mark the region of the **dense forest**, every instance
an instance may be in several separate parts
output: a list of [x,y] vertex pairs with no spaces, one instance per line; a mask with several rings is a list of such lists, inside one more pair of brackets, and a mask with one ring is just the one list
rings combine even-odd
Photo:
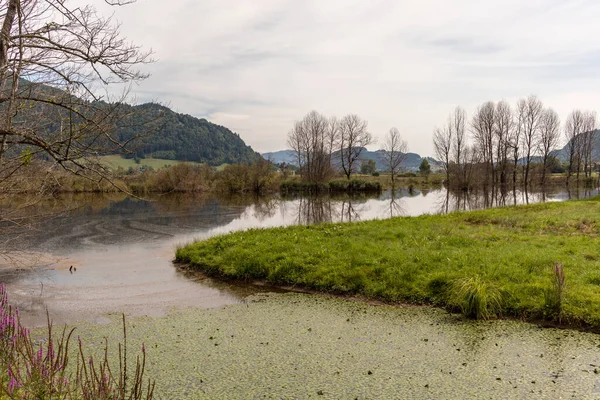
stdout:
[[[241,140],[239,135],[222,126],[189,115],[177,113],[167,107],[154,103],[150,103],[134,106],[121,102],[110,104],[103,101],[89,101],[48,85],[31,82],[21,79],[19,83],[19,95],[28,99],[50,99],[50,101],[24,100],[24,105],[12,120],[12,125],[24,131],[35,131],[38,137],[37,141],[8,141],[14,144],[6,149],[9,155],[17,156],[28,148],[41,158],[49,159],[51,152],[38,152],[37,147],[63,146],[65,137],[77,136],[77,140],[70,142],[69,146],[79,146],[91,154],[121,154],[126,157],[152,158],[200,162],[212,165],[248,163],[255,162],[261,156]],[[2,103],[0,109],[6,112],[7,103]],[[7,86],[3,93],[10,92],[10,85]],[[70,108],[77,112],[68,112]]]
[[137,136],[128,147],[134,153],[123,155],[134,157],[145,158],[149,157],[176,160],[203,162],[212,165],[247,163],[255,162],[260,156],[235,133],[224,127],[189,115],[177,113],[166,107],[153,103],[132,107],[132,112],[118,124],[118,136],[120,142],[126,142]]

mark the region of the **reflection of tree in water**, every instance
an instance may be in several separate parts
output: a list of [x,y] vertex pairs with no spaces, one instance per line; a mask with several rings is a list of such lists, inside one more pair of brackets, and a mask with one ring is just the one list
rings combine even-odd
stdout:
[[[475,190],[452,190],[446,191],[445,196],[440,197],[436,204],[436,208],[438,213],[446,214],[451,212],[475,210],[497,207],[502,207],[526,204],[545,202],[555,198],[559,198],[565,189],[559,186],[554,187],[538,188],[534,190],[524,188],[523,190],[515,188],[503,187],[498,187],[482,188]],[[579,190],[578,195],[583,195],[588,198],[593,195],[594,191],[583,192]],[[567,191],[568,199],[573,196]]]
[[330,196],[308,196],[306,197],[302,197],[297,200],[296,223],[302,225],[315,224],[319,224],[328,222],[332,222],[332,202]]
[[285,214],[288,213],[288,207],[290,207],[290,211],[295,217],[295,222],[302,225],[311,224],[318,224],[332,222],[348,222],[360,220],[360,216],[366,211],[366,201],[371,198],[378,198],[378,196],[354,195],[342,195],[338,196],[320,195],[314,195],[312,196],[305,196],[294,199],[294,201],[281,201],[280,211]]
[[360,220],[360,214],[351,200],[347,199],[342,201],[341,204],[340,216],[339,221],[342,222],[350,222]]
[[403,216],[406,214],[404,202],[400,193],[392,189],[387,211],[386,217],[392,218],[394,217]]
[[281,200],[273,197],[255,197],[254,210],[253,216],[261,222],[268,218],[273,218],[280,206]]

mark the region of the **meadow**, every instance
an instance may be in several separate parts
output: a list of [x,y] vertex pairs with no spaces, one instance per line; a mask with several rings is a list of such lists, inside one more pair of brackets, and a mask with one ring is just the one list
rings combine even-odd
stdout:
[[177,248],[176,261],[211,276],[246,281],[263,281],[271,285],[289,286],[345,295],[357,295],[367,299],[437,305],[480,319],[508,316],[533,321],[548,321],[600,331],[600,247],[599,235],[600,197],[588,200],[549,203],[440,215],[428,215],[349,223],[341,223],[251,230],[219,236]]

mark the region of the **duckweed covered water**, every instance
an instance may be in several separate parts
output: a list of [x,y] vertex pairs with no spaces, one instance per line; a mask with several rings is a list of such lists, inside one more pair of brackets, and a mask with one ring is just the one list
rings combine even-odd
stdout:
[[[244,304],[231,305],[218,309],[185,309],[161,318],[141,317],[128,320],[128,347],[131,355],[146,343],[148,355],[147,376],[156,378],[158,399],[306,399],[363,399],[418,398],[422,399],[507,398],[600,398],[600,337],[594,334],[545,328],[513,321],[470,321],[442,310],[417,307],[376,306],[318,295],[286,293],[255,295]],[[111,325],[84,325],[76,330],[86,343],[101,350],[105,335],[113,345],[120,340],[121,330],[119,319],[115,317]]]

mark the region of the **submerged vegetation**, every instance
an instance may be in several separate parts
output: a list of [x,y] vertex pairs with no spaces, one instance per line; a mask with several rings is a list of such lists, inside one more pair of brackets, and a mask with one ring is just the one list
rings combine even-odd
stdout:
[[223,235],[177,249],[176,260],[209,275],[249,281],[262,280],[274,285],[289,285],[329,292],[354,295],[394,302],[408,302],[440,305],[479,318],[492,318],[501,314],[531,320],[543,319],[600,329],[600,297],[598,293],[600,253],[599,235],[600,197],[589,200],[541,204],[444,215],[425,215],[345,224],[341,223],[266,229],[256,229]]

